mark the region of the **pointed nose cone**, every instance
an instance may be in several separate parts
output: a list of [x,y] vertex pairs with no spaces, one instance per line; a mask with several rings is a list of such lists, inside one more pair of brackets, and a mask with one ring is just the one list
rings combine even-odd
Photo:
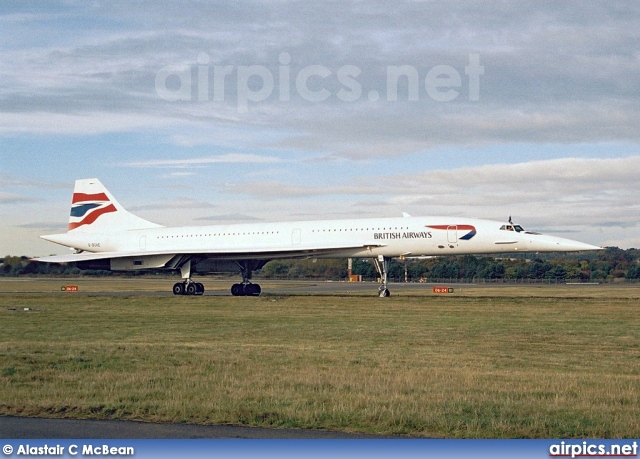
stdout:
[[568,251],[585,251],[602,250],[602,247],[592,245],[571,240],[565,239],[564,242],[560,242],[560,246]]
[[601,247],[592,245],[573,240],[558,237],[543,235],[539,235],[530,241],[530,250],[537,251],[564,252],[590,251],[603,249]]

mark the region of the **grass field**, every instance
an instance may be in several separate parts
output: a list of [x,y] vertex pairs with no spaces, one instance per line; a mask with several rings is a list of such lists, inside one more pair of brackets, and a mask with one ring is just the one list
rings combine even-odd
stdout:
[[[60,286],[74,281],[0,281],[0,414],[56,417],[134,419],[151,421],[330,429],[370,433],[453,438],[640,437],[640,289],[632,287],[543,287],[466,288],[453,295],[433,295],[422,289],[386,299],[377,299],[375,291],[350,295],[266,295],[256,298],[222,296],[182,297],[148,294],[108,294],[119,289],[167,291],[167,280],[122,281],[87,279],[80,281],[82,294],[60,293]],[[207,283],[208,292],[219,287]]]

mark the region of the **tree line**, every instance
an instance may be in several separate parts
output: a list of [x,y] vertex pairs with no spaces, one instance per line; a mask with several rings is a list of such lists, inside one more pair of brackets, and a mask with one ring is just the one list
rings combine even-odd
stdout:
[[[406,277],[409,282],[428,281],[485,279],[485,280],[548,280],[559,281],[572,279],[582,281],[612,281],[616,279],[640,280],[640,250],[636,249],[623,250],[616,247],[609,247],[602,251],[586,254],[521,254],[510,256],[477,256],[472,255],[401,260],[395,259],[390,264],[389,275],[392,280],[401,281]],[[261,275],[268,278],[296,278],[343,279],[347,277],[347,263],[343,260],[276,260],[266,264]],[[364,280],[374,280],[379,277],[373,262],[367,259],[354,259],[352,272],[363,276]]]
[[[520,254],[511,256],[470,256],[436,257],[404,260],[394,259],[390,265],[389,275],[392,280],[403,281],[406,277],[409,282],[479,279],[514,281],[539,280],[562,281],[566,280],[593,281],[613,281],[617,279],[640,280],[640,249],[623,250],[616,247],[608,247],[601,251],[584,254]],[[348,277],[347,261],[343,259],[272,260],[255,277],[264,278],[295,279],[321,279],[342,280]],[[0,276],[50,275],[57,276],[98,275],[114,275],[109,271],[81,271],[72,265],[65,265],[33,262],[27,257],[7,256],[0,260]],[[379,277],[373,262],[367,259],[354,259],[352,273],[363,276],[363,280],[375,280]]]

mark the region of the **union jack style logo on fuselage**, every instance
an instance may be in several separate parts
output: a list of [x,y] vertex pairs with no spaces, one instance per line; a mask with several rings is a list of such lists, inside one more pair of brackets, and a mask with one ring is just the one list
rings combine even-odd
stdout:
[[464,240],[469,240],[475,236],[477,232],[475,227],[471,225],[436,225],[427,227],[430,228],[440,230],[451,230],[455,229],[464,231],[469,230],[469,232],[463,236],[457,239]]
[[105,193],[90,194],[80,193],[73,193],[72,204],[68,229],[69,231],[84,225],[88,225],[96,221],[101,215],[112,212],[116,212],[117,210]]

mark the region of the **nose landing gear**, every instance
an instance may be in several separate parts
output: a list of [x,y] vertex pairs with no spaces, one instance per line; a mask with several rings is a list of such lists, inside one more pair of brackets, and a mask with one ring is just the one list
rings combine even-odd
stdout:
[[378,295],[381,298],[388,297],[390,296],[390,292],[388,288],[388,272],[391,258],[380,255],[379,254],[378,258],[374,258],[374,262],[376,269],[380,276],[380,285]]

